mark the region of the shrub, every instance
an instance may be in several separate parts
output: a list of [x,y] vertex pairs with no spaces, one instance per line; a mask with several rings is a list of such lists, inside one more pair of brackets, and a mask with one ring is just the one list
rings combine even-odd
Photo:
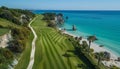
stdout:
[[49,22],[48,25],[48,27],[52,27],[55,28],[56,26],[56,24],[52,22]]
[[9,49],[5,48],[0,48],[0,69],[8,69],[8,64],[12,62],[13,58],[13,54]]
[[[24,14],[24,16],[25,14],[27,18],[25,19],[28,21],[27,24],[30,20],[30,18],[34,18],[35,16],[35,14],[34,14],[28,10],[14,9],[8,8],[4,6],[3,5],[0,9],[0,18],[3,18],[8,20],[16,24],[21,25],[20,18],[20,16]],[[26,25],[25,24],[25,26],[26,26]]]
[[44,13],[43,16],[44,14],[43,20],[54,20],[56,15],[56,13]]

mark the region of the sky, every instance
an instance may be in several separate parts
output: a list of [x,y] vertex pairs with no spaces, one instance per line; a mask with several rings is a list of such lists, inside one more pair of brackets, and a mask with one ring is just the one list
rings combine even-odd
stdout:
[[0,0],[0,6],[6,6],[11,8],[15,8],[28,9],[43,10],[120,10],[120,0]]

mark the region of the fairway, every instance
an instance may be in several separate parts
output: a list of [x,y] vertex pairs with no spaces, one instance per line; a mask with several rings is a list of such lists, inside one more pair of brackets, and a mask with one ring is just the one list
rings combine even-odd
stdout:
[[[38,17],[31,25],[35,31],[38,37],[38,38],[36,42],[35,60],[33,67],[33,69],[81,69],[76,66],[79,64],[84,64],[72,51],[74,51],[74,49],[73,45],[69,42],[65,36],[60,34],[59,32],[58,34],[58,31],[52,28],[46,26],[46,22],[42,20],[42,17],[44,16],[40,15]],[[72,56],[68,57],[65,57],[64,55],[67,50],[70,50],[70,52],[68,52],[66,53]]]

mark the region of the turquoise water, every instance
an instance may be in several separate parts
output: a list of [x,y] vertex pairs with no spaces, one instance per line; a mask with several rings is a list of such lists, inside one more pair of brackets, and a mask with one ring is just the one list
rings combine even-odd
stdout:
[[[104,47],[110,50],[116,54],[116,55],[120,56],[120,11],[51,11],[53,10],[49,11],[50,12],[55,12],[59,13],[59,12],[64,14],[64,16],[68,16],[69,17],[68,20],[66,20],[64,24],[61,28],[66,28],[68,32],[78,36],[84,36],[82,37],[87,38],[87,36],[92,35],[96,35],[96,36],[99,40],[95,42],[101,45],[104,45]],[[75,25],[77,29],[77,31],[71,31],[72,25]],[[49,12],[47,11],[33,11],[37,13],[44,12]]]

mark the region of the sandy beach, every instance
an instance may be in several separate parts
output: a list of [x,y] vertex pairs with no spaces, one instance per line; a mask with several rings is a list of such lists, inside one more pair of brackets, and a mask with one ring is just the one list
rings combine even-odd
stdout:
[[[100,47],[100,45],[95,43],[91,43],[91,48],[94,49],[94,52],[105,52],[105,51],[110,53],[111,57],[110,56],[110,61],[102,61],[102,63],[106,66],[110,67],[110,66],[114,65],[118,67],[120,67],[120,62],[114,60],[118,59],[118,56],[114,54],[114,53],[107,49],[103,47]],[[62,33],[70,35],[74,37],[78,37],[80,36],[76,36],[72,34],[67,32],[68,31],[65,31]],[[88,40],[84,38],[80,41],[80,45],[82,42],[82,41],[86,41],[88,44]],[[61,28],[58,29],[61,30]]]

